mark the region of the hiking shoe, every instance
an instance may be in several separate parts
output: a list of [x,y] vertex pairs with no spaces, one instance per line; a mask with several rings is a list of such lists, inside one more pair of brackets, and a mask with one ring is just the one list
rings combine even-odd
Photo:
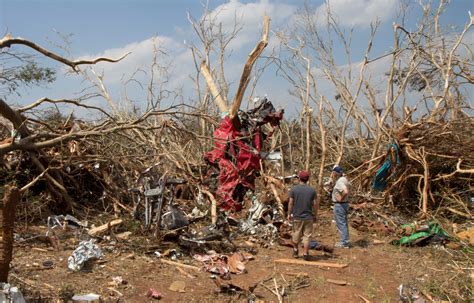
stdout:
[[304,254],[303,257],[305,261],[310,261],[311,259],[310,255],[308,254]]
[[299,249],[293,249],[293,256],[294,258],[298,258],[299,253],[298,250]]
[[337,248],[345,248],[347,249],[351,247],[351,245],[350,244],[346,244],[339,242],[337,243],[336,243],[334,247]]

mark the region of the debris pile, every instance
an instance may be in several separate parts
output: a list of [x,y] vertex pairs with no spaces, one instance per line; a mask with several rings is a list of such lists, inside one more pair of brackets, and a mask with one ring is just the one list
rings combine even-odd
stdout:
[[423,121],[413,124],[404,124],[398,131],[396,138],[396,143],[389,144],[385,157],[381,159],[381,163],[373,177],[372,187],[376,190],[383,191],[385,197],[391,196],[394,206],[400,210],[411,211],[421,210],[425,213],[430,209],[441,207],[438,211],[453,219],[472,219],[470,201],[472,195],[471,184],[474,162],[472,133],[474,132],[474,120],[470,118],[465,118],[445,122],[437,121]]
[[[218,171],[218,187],[216,193],[221,202],[220,207],[225,210],[241,210],[244,196],[248,189],[255,190],[255,180],[261,168],[262,155],[265,155],[262,150],[265,140],[270,137],[275,129],[279,124],[283,117],[283,110],[276,111],[272,103],[264,97],[254,109],[247,112],[241,112],[238,119],[231,120],[228,115],[222,120],[219,127],[214,132],[214,142],[215,148],[206,154],[205,159]],[[265,132],[264,127],[268,123],[271,127],[271,132]]]

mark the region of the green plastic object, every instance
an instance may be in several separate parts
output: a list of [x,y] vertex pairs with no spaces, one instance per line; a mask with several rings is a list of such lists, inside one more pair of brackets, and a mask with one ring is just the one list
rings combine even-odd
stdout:
[[407,246],[412,246],[417,244],[427,239],[436,237],[436,239],[440,240],[444,240],[449,239],[449,236],[438,223],[434,222],[430,222],[427,227],[423,228],[419,228],[416,231],[416,227],[415,223],[405,224],[400,227],[403,229],[408,227],[415,231],[410,235],[401,237],[400,239],[393,242],[394,245]]

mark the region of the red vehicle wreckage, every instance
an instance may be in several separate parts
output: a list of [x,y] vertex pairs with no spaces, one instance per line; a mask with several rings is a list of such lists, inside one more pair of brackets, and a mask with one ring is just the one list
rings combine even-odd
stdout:
[[[246,112],[240,112],[238,117],[232,120],[226,115],[222,120],[218,129],[215,130],[213,135],[215,148],[204,156],[205,160],[213,166],[218,168],[219,172],[218,183],[216,194],[220,203],[220,208],[224,210],[233,210],[238,211],[242,209],[242,203],[244,195],[249,189],[255,190],[255,180],[261,168],[262,152],[262,148],[265,140],[271,136],[283,117],[284,109],[276,111],[273,105],[267,98],[263,98],[255,108]],[[271,132],[265,133],[262,126],[268,123],[272,128]]]

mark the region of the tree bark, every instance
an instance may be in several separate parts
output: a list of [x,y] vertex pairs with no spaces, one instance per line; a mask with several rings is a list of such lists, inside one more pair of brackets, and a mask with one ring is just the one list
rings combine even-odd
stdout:
[[13,244],[13,237],[15,217],[15,210],[20,198],[20,192],[17,187],[6,185],[5,187],[3,200],[0,206],[0,230],[1,234],[0,249],[0,282],[8,282],[8,275],[12,258]]

